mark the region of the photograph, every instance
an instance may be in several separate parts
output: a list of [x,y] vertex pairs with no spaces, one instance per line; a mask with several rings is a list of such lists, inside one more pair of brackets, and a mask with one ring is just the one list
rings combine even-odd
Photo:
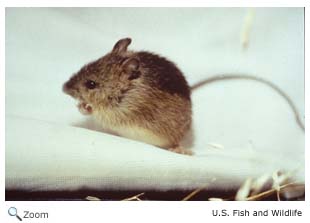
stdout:
[[[305,201],[305,7],[5,7],[5,201]],[[15,207],[12,216],[17,216]]]

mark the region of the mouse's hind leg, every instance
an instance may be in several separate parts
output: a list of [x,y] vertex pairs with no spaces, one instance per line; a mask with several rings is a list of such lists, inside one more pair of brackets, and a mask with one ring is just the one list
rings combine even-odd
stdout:
[[171,147],[166,150],[168,150],[172,152],[178,153],[181,154],[188,155],[192,156],[194,154],[191,150],[183,148],[183,147],[178,145],[178,146]]

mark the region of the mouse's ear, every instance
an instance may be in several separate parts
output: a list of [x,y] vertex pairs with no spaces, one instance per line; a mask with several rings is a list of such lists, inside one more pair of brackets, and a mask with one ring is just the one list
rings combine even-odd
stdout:
[[140,70],[139,69],[140,65],[140,61],[136,58],[127,58],[122,64],[122,68],[124,72],[128,77],[129,80],[135,79],[139,77],[141,74]]
[[120,39],[114,46],[112,52],[113,53],[119,54],[127,51],[127,47],[130,45],[131,41],[131,39],[129,38],[123,38],[125,39]]

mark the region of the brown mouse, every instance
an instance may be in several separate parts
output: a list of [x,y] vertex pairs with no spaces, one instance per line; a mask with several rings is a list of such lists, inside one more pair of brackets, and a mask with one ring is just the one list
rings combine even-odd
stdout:
[[190,87],[182,73],[174,63],[161,56],[145,51],[128,51],[127,49],[131,41],[130,37],[118,41],[114,46],[111,52],[95,61],[84,66],[63,85],[63,91],[79,101],[78,107],[81,113],[91,115],[106,129],[128,138],[144,142],[180,153],[187,154],[191,154],[190,151],[179,147],[180,142],[191,127],[192,117],[191,91],[203,85],[223,80],[242,79],[258,81],[267,85],[275,90],[286,100],[294,112],[298,125],[304,130],[303,124],[296,108],[292,101],[279,87],[268,81],[254,76],[242,75],[220,75],[211,77],[196,84]]
[[160,147],[173,150],[182,153],[190,153],[190,151],[179,149],[179,143],[191,126],[192,118],[190,88],[185,78],[182,73],[175,64],[165,58],[151,53],[142,51],[136,52],[126,50],[131,41],[130,37],[118,41],[114,46],[111,52],[95,61],[88,64],[83,67],[64,84],[63,91],[79,101],[79,110],[84,114],[90,114],[105,128],[127,138],[142,141]]

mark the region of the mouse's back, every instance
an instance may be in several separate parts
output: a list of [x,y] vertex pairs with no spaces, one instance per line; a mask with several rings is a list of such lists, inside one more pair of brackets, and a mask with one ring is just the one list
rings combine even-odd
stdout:
[[182,73],[173,62],[170,61],[163,57],[147,52],[143,51],[141,52],[137,52],[136,55],[139,59],[142,68],[145,69],[144,76],[145,80],[153,87],[171,94],[176,94],[189,100],[190,100],[190,89],[186,80]]

